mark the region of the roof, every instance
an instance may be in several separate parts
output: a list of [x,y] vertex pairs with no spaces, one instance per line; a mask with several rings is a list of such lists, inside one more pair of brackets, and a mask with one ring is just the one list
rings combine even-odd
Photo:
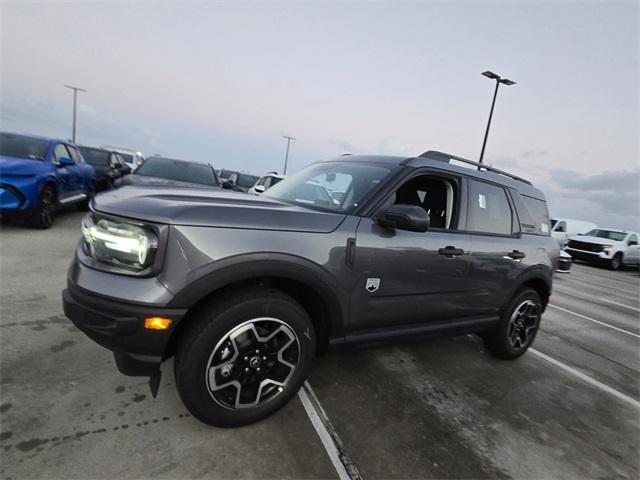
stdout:
[[47,137],[39,135],[27,134],[11,132],[3,131],[0,133],[5,134],[18,136],[36,139],[42,140],[50,142],[54,142],[55,141],[64,143],[73,144],[71,141],[63,139],[52,137]]
[[522,194],[536,198],[544,199],[544,193],[528,181],[504,171],[489,166],[481,165],[488,170],[480,170],[467,166],[463,166],[445,161],[449,157],[453,160],[476,166],[477,163],[451,155],[430,151],[417,157],[378,155],[344,155],[327,160],[329,162],[351,162],[376,163],[391,165],[414,167],[429,167],[438,170],[455,173],[500,184],[518,191]]

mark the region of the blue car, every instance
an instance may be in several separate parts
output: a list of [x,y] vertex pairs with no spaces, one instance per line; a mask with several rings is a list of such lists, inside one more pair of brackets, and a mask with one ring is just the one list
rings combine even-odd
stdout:
[[52,224],[55,211],[62,206],[74,204],[81,210],[87,210],[91,199],[95,191],[95,173],[93,167],[86,164],[77,146],[62,140],[0,132],[0,217],[24,217],[33,228],[48,229]]

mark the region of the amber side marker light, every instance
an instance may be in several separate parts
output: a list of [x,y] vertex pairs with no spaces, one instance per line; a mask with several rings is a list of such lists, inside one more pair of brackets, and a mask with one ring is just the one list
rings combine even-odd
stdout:
[[146,317],[144,323],[145,329],[158,330],[165,330],[169,328],[172,323],[171,319],[160,317]]

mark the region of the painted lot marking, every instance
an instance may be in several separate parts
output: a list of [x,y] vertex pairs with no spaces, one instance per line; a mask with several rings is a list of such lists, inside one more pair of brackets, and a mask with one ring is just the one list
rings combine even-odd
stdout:
[[584,319],[595,323],[621,332],[635,337],[640,339],[640,335],[606,323],[586,316],[581,314],[550,303],[547,305],[549,306],[562,311]]
[[617,390],[605,384],[600,382],[578,370],[555,359],[537,350],[530,348],[529,351],[552,364],[568,372],[586,382],[640,409],[640,401],[628,396]]
[[608,303],[625,308],[638,312],[640,312],[640,309],[636,307],[631,306],[617,302],[612,301],[604,298],[599,298],[599,300]]
[[340,480],[363,480],[356,466],[346,453],[342,443],[309,383],[306,380],[298,393],[300,399],[310,420],[327,452],[328,455],[338,474]]

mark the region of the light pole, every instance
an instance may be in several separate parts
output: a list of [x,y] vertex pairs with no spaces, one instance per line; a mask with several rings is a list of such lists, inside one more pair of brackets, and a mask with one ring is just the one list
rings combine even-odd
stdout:
[[84,89],[79,87],[72,86],[65,84],[65,87],[73,90],[73,114],[72,137],[72,143],[75,143],[76,139],[76,119],[77,99],[77,91],[86,92],[88,91]]
[[513,85],[517,82],[515,82],[506,78],[502,78],[498,75],[490,71],[486,71],[481,74],[488,78],[492,79],[496,81],[495,91],[494,92],[493,99],[486,129],[484,139],[480,156],[479,163],[483,163],[483,159],[487,140],[491,123],[493,113],[499,86],[501,83],[508,86]]
[[285,156],[284,170],[283,175],[286,175],[287,166],[289,153],[290,148],[290,144],[292,140],[296,140],[296,138],[289,136],[284,135],[283,138],[287,139],[287,144]]

